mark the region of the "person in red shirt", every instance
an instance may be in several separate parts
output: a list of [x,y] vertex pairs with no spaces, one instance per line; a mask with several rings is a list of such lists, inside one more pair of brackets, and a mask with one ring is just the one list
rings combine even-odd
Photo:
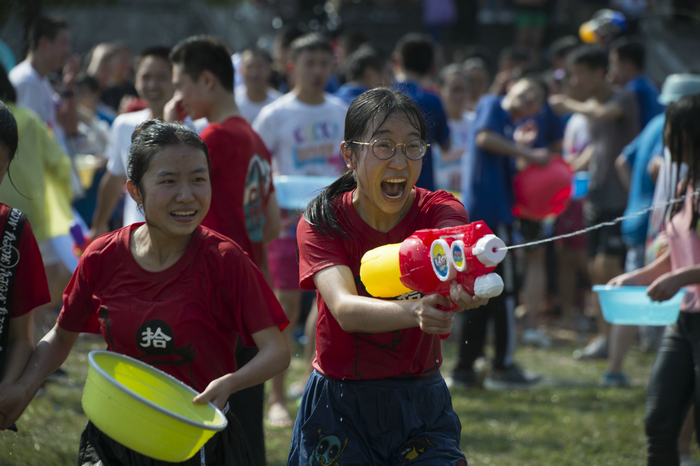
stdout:
[[[182,41],[173,48],[170,58],[173,63],[173,83],[176,90],[171,105],[180,108],[193,119],[206,118],[210,124],[200,133],[209,150],[211,164],[210,172],[213,197],[209,212],[202,221],[203,225],[228,237],[238,244],[261,270],[267,271],[264,245],[278,236],[280,228],[280,214],[272,184],[270,155],[261,138],[239,112],[233,92],[234,70],[228,48],[218,39],[208,36],[195,36]],[[241,421],[252,446],[256,463],[265,464],[265,452],[263,420],[264,388],[262,384],[239,392],[235,395],[234,412]],[[245,348],[239,344],[236,353],[238,364],[242,366],[255,356],[256,348]]]
[[[192,402],[199,404],[210,401],[228,414],[229,426],[206,443],[201,453],[183,464],[250,464],[247,438],[236,418],[227,408],[232,393],[265,381],[289,366],[290,354],[280,332],[289,323],[262,274],[240,247],[224,236],[200,225],[209,209],[211,195],[208,149],[199,137],[185,126],[148,120],[136,129],[130,150],[127,190],[143,211],[147,223],[137,223],[99,237],[87,248],[64,294],[64,305],[56,325],[35,348],[25,371],[15,384],[0,389],[0,411],[6,414],[5,423],[16,420],[32,398],[42,381],[65,360],[80,332],[102,333],[109,350],[143,360],[201,392]],[[107,464],[113,456],[130,465],[152,464],[140,454],[127,449],[105,435],[89,421],[81,438],[79,465]],[[256,344],[260,352],[239,371],[234,355],[239,335],[246,345]]]
[[[7,235],[5,231],[8,221],[13,223],[20,214],[16,209],[11,212],[11,208],[0,202],[0,230],[2,245],[0,252],[4,255],[6,250],[11,251],[8,256],[10,264],[17,260],[15,271],[14,285],[11,296],[11,303],[8,307],[9,290],[0,289],[0,336],[6,332],[7,345],[0,338],[0,385],[14,383],[21,375],[31,354],[34,345],[33,336],[33,317],[34,309],[51,301],[42,258],[29,221],[25,220],[22,229],[16,256],[12,253],[13,249],[5,243]],[[18,146],[18,128],[12,113],[5,104],[0,101],[0,184],[8,172]],[[0,259],[0,284],[7,284],[9,277],[7,265]],[[0,429],[8,428],[12,423],[5,423],[5,412],[0,408]]]
[[297,229],[300,263],[300,286],[306,289],[316,289],[319,310],[314,371],[306,385],[294,429],[288,464],[307,464],[313,459],[323,464],[342,463],[340,457],[351,458],[354,464],[398,464],[409,459],[413,463],[467,465],[459,446],[461,424],[451,405],[450,393],[439,371],[442,360],[439,335],[449,334],[454,322],[454,313],[438,309],[456,303],[460,309],[471,309],[488,301],[469,295],[459,284],[452,285],[450,298],[435,294],[424,296],[414,292],[391,299],[380,299],[369,296],[359,276],[360,261],[365,252],[383,245],[401,242],[419,229],[451,227],[468,223],[466,211],[459,201],[445,192],[434,193],[415,186],[426,149],[427,127],[421,111],[408,97],[395,90],[380,87],[364,93],[353,102],[347,114],[341,153],[349,171],[310,203]]

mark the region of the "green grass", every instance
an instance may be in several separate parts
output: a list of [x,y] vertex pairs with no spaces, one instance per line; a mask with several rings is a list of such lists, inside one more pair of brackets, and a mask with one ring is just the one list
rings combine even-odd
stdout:
[[[541,384],[527,391],[492,392],[478,389],[452,389],[453,405],[463,424],[461,445],[470,465],[533,465],[552,466],[589,464],[600,465],[638,465],[645,463],[645,442],[643,426],[646,386],[654,357],[633,349],[624,365],[633,382],[633,387],[624,389],[603,389],[596,384],[605,367],[605,362],[576,362],[570,357],[575,346],[560,339],[554,348],[543,350],[519,348],[516,359],[522,366],[545,377]],[[45,394],[34,400],[18,423],[20,433],[0,432],[0,466],[75,465],[80,434],[87,419],[80,406],[81,388],[87,372],[87,354],[90,350],[103,348],[105,344],[93,336],[81,337],[65,365],[70,377],[60,384],[49,384]],[[285,465],[292,429],[266,429],[269,466]],[[445,375],[454,363],[455,345],[449,340],[445,347]],[[290,380],[298,379],[303,371],[303,361],[295,354],[290,371]]]

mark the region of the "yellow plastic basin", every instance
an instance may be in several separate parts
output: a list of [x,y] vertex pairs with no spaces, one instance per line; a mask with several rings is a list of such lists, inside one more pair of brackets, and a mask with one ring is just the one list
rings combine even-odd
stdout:
[[135,451],[158,460],[173,462],[182,462],[192,457],[214,434],[228,426],[224,414],[212,404],[194,405],[191,400],[199,393],[167,374],[144,363],[124,355],[102,350],[89,352],[89,365],[87,378],[82,398],[82,406],[89,419],[102,431],[114,440]]

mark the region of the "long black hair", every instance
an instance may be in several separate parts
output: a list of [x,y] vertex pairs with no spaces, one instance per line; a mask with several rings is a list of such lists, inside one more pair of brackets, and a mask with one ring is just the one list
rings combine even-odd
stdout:
[[9,162],[11,162],[13,159],[17,150],[19,138],[18,135],[18,129],[16,121],[10,109],[0,100],[0,145],[4,146],[8,151]]
[[[359,140],[367,133],[373,135],[393,113],[403,114],[411,125],[418,130],[422,139],[427,139],[427,126],[425,118],[419,107],[406,95],[396,90],[388,88],[376,88],[363,93],[354,100],[346,112],[344,139],[349,151],[357,151],[356,146],[351,142],[369,142]],[[317,197],[308,204],[304,214],[305,220],[325,236],[330,236],[334,233],[340,234],[343,238],[348,239],[347,233],[336,219],[335,210],[333,199],[345,193],[356,189],[357,185],[355,171],[348,171],[328,187]]]
[[[685,96],[669,105],[666,110],[666,119],[664,131],[664,142],[671,155],[671,159],[676,165],[676,180],[680,177],[681,163],[686,163],[688,167],[688,173],[681,182],[680,195],[686,195],[689,184],[700,182],[700,129],[697,128],[700,121],[700,94]],[[698,195],[694,195],[692,200],[693,212],[689,228],[693,229],[700,219]],[[671,217],[682,208],[683,202],[672,203],[671,212]],[[673,194],[676,188],[672,185]]]

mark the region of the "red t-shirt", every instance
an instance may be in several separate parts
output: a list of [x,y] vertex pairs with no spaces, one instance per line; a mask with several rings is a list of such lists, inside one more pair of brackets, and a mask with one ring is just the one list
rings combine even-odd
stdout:
[[[365,252],[383,245],[400,243],[417,230],[431,228],[444,228],[468,223],[468,217],[463,205],[451,195],[443,191],[431,192],[417,187],[415,199],[407,215],[389,232],[383,233],[372,228],[363,221],[352,205],[352,192],[345,193],[334,201],[336,217],[351,239],[347,241],[337,234],[332,237],[325,236],[302,219],[297,230],[300,261],[300,286],[304,289],[316,289],[312,278],[317,272],[332,266],[340,265],[349,267],[355,278],[358,296],[368,296],[359,274],[361,259]],[[333,379],[372,380],[406,375],[423,376],[437,372],[442,362],[440,340],[437,336],[424,333],[418,327],[390,332],[370,334],[345,332],[333,317],[321,295],[317,292],[319,314],[316,335],[316,358],[312,364],[318,371]],[[420,294],[400,297],[404,299],[418,298]]]
[[[19,260],[15,278],[10,317],[14,318],[22,316],[37,307],[50,302],[50,295],[41,254],[36,241],[30,224],[28,220],[24,223],[19,245]],[[1,236],[10,211],[10,207],[0,202],[0,236]],[[5,269],[0,269],[0,285],[5,281],[4,275]],[[4,303],[0,302],[0,315],[6,311]],[[10,257],[13,262],[17,259],[13,251]],[[0,242],[4,241],[0,237]]]
[[210,123],[200,135],[210,152],[210,176],[212,191],[212,199],[209,211],[201,225],[223,234],[236,242],[250,255],[256,265],[261,266],[264,255],[262,239],[265,222],[265,213],[269,196],[273,189],[271,174],[270,155],[262,140],[246,120],[240,117],[230,117],[222,123]]
[[81,258],[79,265],[63,295],[64,306],[57,321],[63,329],[74,332],[102,333],[110,350],[139,359],[158,368],[200,391],[204,390],[209,382],[237,369],[234,355],[239,333],[246,345],[254,345],[251,335],[266,328],[277,325],[283,330],[288,320],[264,278],[240,247],[222,235],[201,226],[197,228],[185,253],[174,265],[161,272],[148,272],[138,265],[129,248],[131,231],[143,224],[138,223],[99,237],[88,248]]

